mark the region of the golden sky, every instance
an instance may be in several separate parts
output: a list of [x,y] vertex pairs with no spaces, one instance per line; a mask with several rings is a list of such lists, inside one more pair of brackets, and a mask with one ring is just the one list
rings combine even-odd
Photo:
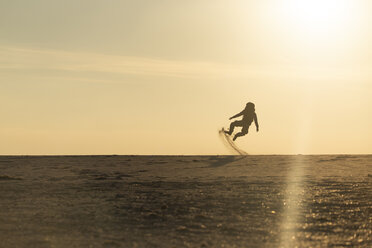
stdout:
[[0,154],[228,154],[216,131],[229,125],[229,117],[241,111],[248,101],[255,102],[261,130],[257,134],[252,126],[248,135],[237,140],[237,145],[251,154],[288,154],[371,153],[372,137],[372,2],[368,0],[205,0],[141,0],[131,1],[69,0],[63,1],[51,0],[13,1],[0,2]]

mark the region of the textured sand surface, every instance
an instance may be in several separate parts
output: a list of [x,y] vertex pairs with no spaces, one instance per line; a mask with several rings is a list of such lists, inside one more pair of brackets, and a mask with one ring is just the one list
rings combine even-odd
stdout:
[[337,155],[327,156],[114,156],[0,157],[0,247],[183,247],[372,247],[372,156]]

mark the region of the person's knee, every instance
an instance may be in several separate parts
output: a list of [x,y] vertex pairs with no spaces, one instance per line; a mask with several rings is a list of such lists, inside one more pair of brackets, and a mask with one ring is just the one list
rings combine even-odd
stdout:
[[233,126],[242,126],[241,121],[237,120],[239,121],[235,121],[231,123]]
[[243,128],[241,132],[243,135],[249,134],[248,133],[248,128]]

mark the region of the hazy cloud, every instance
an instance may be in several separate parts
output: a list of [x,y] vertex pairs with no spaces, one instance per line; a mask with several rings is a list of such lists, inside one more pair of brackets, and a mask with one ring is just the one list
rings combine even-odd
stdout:
[[281,65],[237,65],[198,61],[189,61],[169,60],[150,58],[111,55],[92,53],[63,51],[47,49],[32,49],[28,48],[0,46],[0,71],[14,72],[19,73],[35,72],[40,74],[47,73],[57,76],[66,77],[68,73],[82,73],[86,77],[94,73],[98,73],[122,75],[133,75],[189,78],[204,78],[208,79],[227,78],[284,79],[288,78],[297,79],[305,78],[309,79],[361,79],[366,76],[369,72],[368,68],[360,67],[356,70],[353,68],[342,68],[341,71],[339,67],[331,68]]

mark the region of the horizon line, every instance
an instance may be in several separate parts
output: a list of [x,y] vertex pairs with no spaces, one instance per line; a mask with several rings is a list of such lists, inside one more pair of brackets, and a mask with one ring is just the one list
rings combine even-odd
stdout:
[[346,155],[363,156],[367,156],[372,155],[372,153],[332,153],[310,154],[288,154],[282,153],[284,154],[277,154],[273,153],[271,154],[249,154],[245,155],[223,154],[14,154],[10,154],[4,155],[0,154],[0,157],[78,157],[109,156],[165,156],[169,157],[174,156],[189,156],[187,157],[196,156],[333,156]]

